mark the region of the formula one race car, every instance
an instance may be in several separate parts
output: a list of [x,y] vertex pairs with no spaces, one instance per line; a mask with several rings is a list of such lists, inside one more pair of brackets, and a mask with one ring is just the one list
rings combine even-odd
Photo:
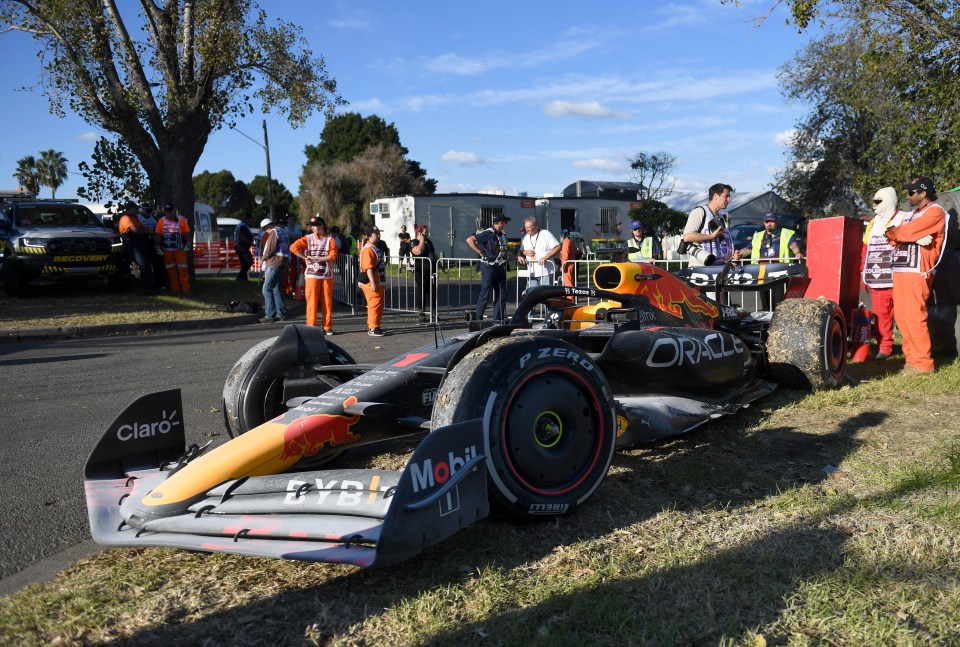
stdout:
[[[753,266],[689,270],[685,281],[651,264],[603,264],[594,271],[595,288],[544,286],[528,290],[509,324],[487,326],[407,352],[379,366],[360,365],[313,326],[288,325],[279,336],[254,345],[234,366],[224,385],[224,415],[232,440],[208,452],[184,443],[179,390],[150,394],[132,403],[109,428],[85,464],[85,488],[92,534],[99,543],[114,546],[164,546],[371,566],[387,565],[409,557],[489,514],[491,501],[509,514],[529,519],[565,515],[586,502],[602,483],[616,448],[680,434],[721,415],[732,413],[774,390],[777,382],[816,388],[835,387],[843,377],[846,359],[846,327],[838,305],[823,299],[794,298],[807,280],[803,266]],[[412,434],[425,434],[403,471],[340,469],[331,464],[345,449]],[[788,297],[772,312],[747,313],[722,303],[729,290],[762,290],[786,284]],[[548,316],[532,326],[527,315],[542,306]],[[712,301],[690,284],[707,287],[719,297]]]

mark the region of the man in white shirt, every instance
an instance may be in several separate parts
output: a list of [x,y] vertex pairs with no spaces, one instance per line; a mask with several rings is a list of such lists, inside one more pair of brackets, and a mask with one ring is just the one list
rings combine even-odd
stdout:
[[521,253],[518,258],[519,262],[527,267],[529,272],[528,288],[540,285],[552,285],[556,268],[556,263],[554,259],[561,252],[561,244],[551,232],[539,228],[536,218],[531,216],[525,219],[524,227],[525,233],[521,241]]

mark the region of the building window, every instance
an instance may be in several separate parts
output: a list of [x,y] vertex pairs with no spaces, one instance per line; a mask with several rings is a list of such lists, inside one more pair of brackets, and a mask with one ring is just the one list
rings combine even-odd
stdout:
[[599,234],[610,235],[618,233],[617,230],[617,225],[619,224],[618,217],[619,208],[615,207],[600,207],[600,213]]
[[481,211],[480,216],[477,222],[477,231],[489,228],[492,226],[494,217],[503,214],[503,206],[481,206]]

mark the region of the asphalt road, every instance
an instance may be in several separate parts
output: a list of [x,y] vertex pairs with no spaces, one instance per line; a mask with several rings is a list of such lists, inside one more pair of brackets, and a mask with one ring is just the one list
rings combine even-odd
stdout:
[[[235,361],[252,345],[278,332],[281,326],[253,324],[234,328],[131,336],[117,336],[0,345],[0,546],[0,594],[14,590],[25,576],[10,577],[45,560],[62,563],[92,551],[82,485],[82,471],[87,455],[110,423],[129,402],[146,393],[177,387],[182,389],[187,442],[219,444],[228,440],[220,411],[223,381]],[[367,337],[363,318],[335,322],[339,334],[332,339],[362,363],[383,362],[406,351],[434,341],[434,330],[409,324],[405,331],[385,320],[384,328],[394,333],[382,338]]]

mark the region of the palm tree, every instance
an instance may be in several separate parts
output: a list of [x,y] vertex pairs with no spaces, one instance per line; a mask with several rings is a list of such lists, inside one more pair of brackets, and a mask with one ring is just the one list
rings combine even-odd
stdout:
[[49,149],[40,153],[40,158],[37,163],[38,177],[40,184],[51,187],[51,198],[55,198],[55,193],[57,188],[62,185],[67,176],[67,161],[62,152]]
[[14,175],[17,179],[20,186],[29,191],[35,195],[39,192],[39,187],[37,163],[35,156],[26,156],[17,161],[17,166]]

